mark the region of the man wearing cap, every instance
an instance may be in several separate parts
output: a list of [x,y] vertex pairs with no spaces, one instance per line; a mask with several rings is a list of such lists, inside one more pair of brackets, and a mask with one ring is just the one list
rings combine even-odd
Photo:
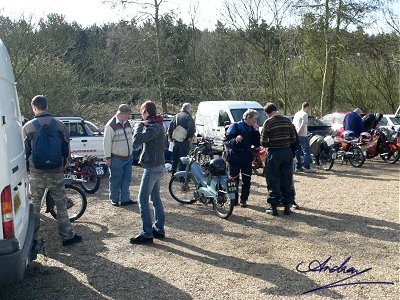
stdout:
[[[170,125],[168,130],[168,134],[169,140],[174,142],[174,145],[172,155],[172,175],[177,171],[177,167],[180,161],[180,157],[187,156],[190,150],[192,144],[191,141],[195,133],[195,124],[193,119],[191,115],[192,109],[192,105],[189,103],[183,103],[181,110],[173,119]],[[178,140],[178,137],[174,137],[174,130],[180,129],[177,127],[183,127],[186,131],[185,137]],[[180,164],[180,170],[184,170],[186,165]]]
[[364,124],[361,117],[362,110],[358,108],[354,108],[353,112],[347,114],[344,119],[344,130],[347,131],[353,131],[355,137],[359,137],[362,131],[363,133],[364,129]]
[[123,206],[136,203],[136,201],[132,201],[130,197],[130,193],[129,189],[131,181],[132,169],[132,129],[129,120],[131,109],[127,104],[121,104],[115,116],[112,117],[105,126],[104,139],[104,150],[106,158],[106,164],[109,168],[110,173],[109,182],[109,198],[113,206]]

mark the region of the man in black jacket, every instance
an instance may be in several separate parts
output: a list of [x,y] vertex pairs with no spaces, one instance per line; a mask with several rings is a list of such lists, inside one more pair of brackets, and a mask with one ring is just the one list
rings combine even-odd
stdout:
[[[172,175],[176,172],[181,157],[187,156],[192,146],[192,142],[191,141],[195,133],[195,124],[193,119],[191,115],[192,109],[192,105],[189,103],[183,103],[181,110],[173,119],[170,125],[168,130],[168,134],[169,140],[174,142],[174,145],[172,155]],[[187,133],[183,136],[179,136],[174,134],[174,130],[176,132],[183,128]],[[180,170],[184,170],[186,165],[180,164]]]

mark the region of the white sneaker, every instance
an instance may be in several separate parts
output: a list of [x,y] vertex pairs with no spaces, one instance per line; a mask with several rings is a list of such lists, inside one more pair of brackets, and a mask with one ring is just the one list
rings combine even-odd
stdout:
[[316,171],[316,170],[310,167],[310,169],[304,169],[304,172],[307,173],[315,173]]

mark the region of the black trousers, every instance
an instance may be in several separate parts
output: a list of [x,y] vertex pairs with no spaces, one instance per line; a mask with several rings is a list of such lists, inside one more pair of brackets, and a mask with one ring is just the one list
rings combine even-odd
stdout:
[[[180,158],[183,157],[187,156],[191,148],[191,141],[187,140],[186,141],[180,142],[174,141],[174,146],[172,154],[172,168],[171,170],[173,175],[177,170],[178,165],[180,162]],[[181,163],[180,166],[179,170],[181,171],[185,170],[186,166],[186,165]]]
[[267,202],[276,207],[281,201],[284,205],[289,205],[294,202],[295,192],[293,181],[293,158],[291,148],[287,147],[288,148],[268,148],[268,156],[266,162],[266,177],[268,192]]
[[[239,181],[239,175],[241,172],[242,181],[241,192],[240,201],[245,202],[247,201],[249,196],[251,183],[252,166],[252,162],[242,161],[238,160],[234,160],[234,161],[229,163],[230,173],[229,175],[236,178],[237,182]],[[236,199],[239,199],[238,194],[237,192],[236,197]]]

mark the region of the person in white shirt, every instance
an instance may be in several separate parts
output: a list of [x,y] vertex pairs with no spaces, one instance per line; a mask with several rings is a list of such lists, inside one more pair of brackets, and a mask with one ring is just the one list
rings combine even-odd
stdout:
[[[305,102],[302,105],[302,109],[295,114],[293,120],[293,124],[295,127],[298,135],[300,147],[296,152],[296,161],[297,159],[296,167],[296,171],[302,171],[311,173],[316,171],[311,167],[310,162],[311,162],[310,155],[310,147],[307,134],[308,116],[310,109],[309,103]],[[301,156],[302,152],[304,155],[304,168],[302,167],[302,163]]]

